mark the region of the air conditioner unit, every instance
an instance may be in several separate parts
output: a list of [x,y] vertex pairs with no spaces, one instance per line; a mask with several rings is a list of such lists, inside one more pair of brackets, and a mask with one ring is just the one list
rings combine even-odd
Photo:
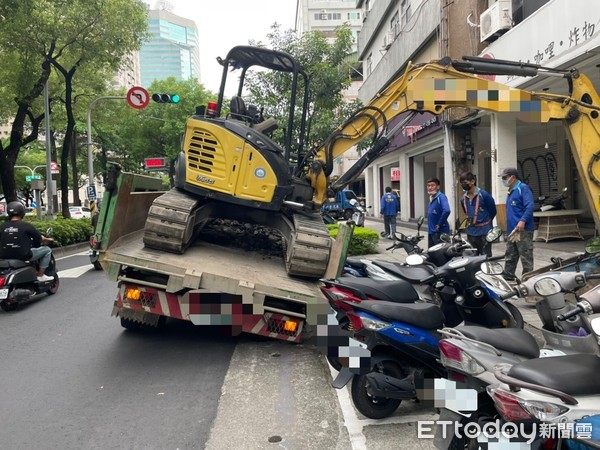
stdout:
[[490,41],[499,36],[499,35],[512,27],[512,0],[499,0],[480,15],[480,42]]
[[384,37],[383,47],[387,50],[391,46],[395,39],[395,34],[393,30],[389,30]]

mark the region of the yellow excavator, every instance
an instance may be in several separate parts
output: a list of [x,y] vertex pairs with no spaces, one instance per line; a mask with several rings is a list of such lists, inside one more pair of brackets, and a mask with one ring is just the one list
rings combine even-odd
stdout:
[[[288,274],[307,277],[322,277],[327,266],[331,241],[318,211],[330,195],[355,180],[369,164],[388,148],[393,138],[414,115],[425,112],[440,114],[450,107],[466,107],[491,111],[516,113],[522,120],[532,122],[563,121],[597,226],[600,226],[600,175],[594,168],[600,157],[600,98],[587,77],[576,70],[559,70],[526,63],[470,57],[457,60],[447,58],[423,64],[409,64],[405,71],[331,134],[323,143],[307,151],[303,149],[307,114],[309,77],[291,55],[272,50],[247,46],[233,47],[222,62],[223,73],[218,103],[208,105],[187,121],[183,149],[177,161],[176,187],[155,200],[145,225],[144,242],[147,247],[182,253],[203,225],[212,218],[224,218],[265,225],[280,230],[286,245],[284,257]],[[270,118],[265,118],[257,107],[243,104],[242,95],[246,71],[254,65],[290,76],[291,98],[281,100],[281,107],[288,110],[288,119],[283,129],[283,147],[269,137],[278,124]],[[544,73],[566,78],[570,95],[530,92],[509,87],[476,75],[500,75],[533,76]],[[329,178],[336,158],[367,137],[371,140],[370,147],[348,172],[332,183]],[[221,118],[227,74],[233,68],[242,68],[237,94],[231,100],[229,114]],[[391,127],[391,118],[411,110],[404,120]],[[292,154],[304,156],[299,160],[291,159]]]

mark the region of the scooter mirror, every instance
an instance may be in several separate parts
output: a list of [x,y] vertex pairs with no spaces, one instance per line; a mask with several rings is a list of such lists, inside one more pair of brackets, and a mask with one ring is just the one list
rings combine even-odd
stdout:
[[585,252],[588,253],[595,253],[600,251],[600,237],[596,237],[591,239],[586,242],[585,248]]
[[417,254],[412,254],[414,255],[408,255],[405,260],[408,265],[418,265],[423,264],[425,260],[422,256]]
[[499,226],[495,226],[487,233],[486,237],[486,241],[491,243],[492,242],[496,241],[501,235],[502,234],[502,230]]
[[539,295],[543,296],[547,296],[559,293],[562,289],[560,283],[552,277],[544,277],[535,282],[534,287],[535,292]]
[[440,240],[445,243],[451,243],[452,241],[452,236],[449,236],[451,235],[445,233],[441,233],[440,236]]
[[417,221],[417,224],[420,228],[424,222],[424,216],[420,216]]
[[46,236],[51,236],[52,232],[53,234],[53,229],[52,227],[48,227],[46,231]]
[[600,336],[600,317],[594,317],[590,322],[590,323],[592,330],[596,335],[596,336]]
[[503,272],[503,268],[501,264],[500,263],[487,261],[481,264],[481,271],[486,274],[497,275],[501,274]]

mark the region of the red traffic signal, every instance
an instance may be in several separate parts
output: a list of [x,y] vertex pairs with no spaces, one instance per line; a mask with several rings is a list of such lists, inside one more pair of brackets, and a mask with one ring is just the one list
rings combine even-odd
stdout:
[[157,157],[153,158],[145,158],[145,170],[166,170],[169,166],[169,162],[167,158],[161,157]]

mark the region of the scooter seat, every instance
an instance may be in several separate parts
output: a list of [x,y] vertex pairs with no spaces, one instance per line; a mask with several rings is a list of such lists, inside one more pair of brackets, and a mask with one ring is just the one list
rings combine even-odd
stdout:
[[519,328],[512,328],[490,329],[479,326],[459,326],[454,328],[468,338],[487,343],[501,350],[507,351],[530,358],[539,358],[540,354],[540,349],[536,341],[533,336],[524,330]]
[[357,277],[347,277],[340,280],[341,284],[363,292],[367,296],[375,299],[398,303],[413,303],[419,299],[418,294],[410,283],[404,280],[375,280],[365,277],[355,278]]
[[574,354],[561,356],[532,359],[512,366],[506,375],[520,380],[560,391],[573,396],[584,395],[600,395],[600,383],[598,383],[598,377],[600,373],[600,359],[597,355],[585,354]]
[[358,258],[346,258],[346,262],[345,263],[349,266],[358,269],[363,269],[364,267],[364,263]]
[[415,283],[420,281],[430,276],[433,272],[433,268],[424,265],[420,266],[405,266],[393,263],[382,261],[373,261],[373,264],[407,281]]
[[445,319],[444,315],[439,307],[433,304],[427,303],[401,304],[383,301],[364,301],[358,304],[352,304],[352,308],[365,311],[385,320],[404,322],[427,330],[437,329],[443,326]]
[[27,266],[29,265],[29,262],[13,259],[9,259],[5,260],[0,260],[0,269],[15,269]]

